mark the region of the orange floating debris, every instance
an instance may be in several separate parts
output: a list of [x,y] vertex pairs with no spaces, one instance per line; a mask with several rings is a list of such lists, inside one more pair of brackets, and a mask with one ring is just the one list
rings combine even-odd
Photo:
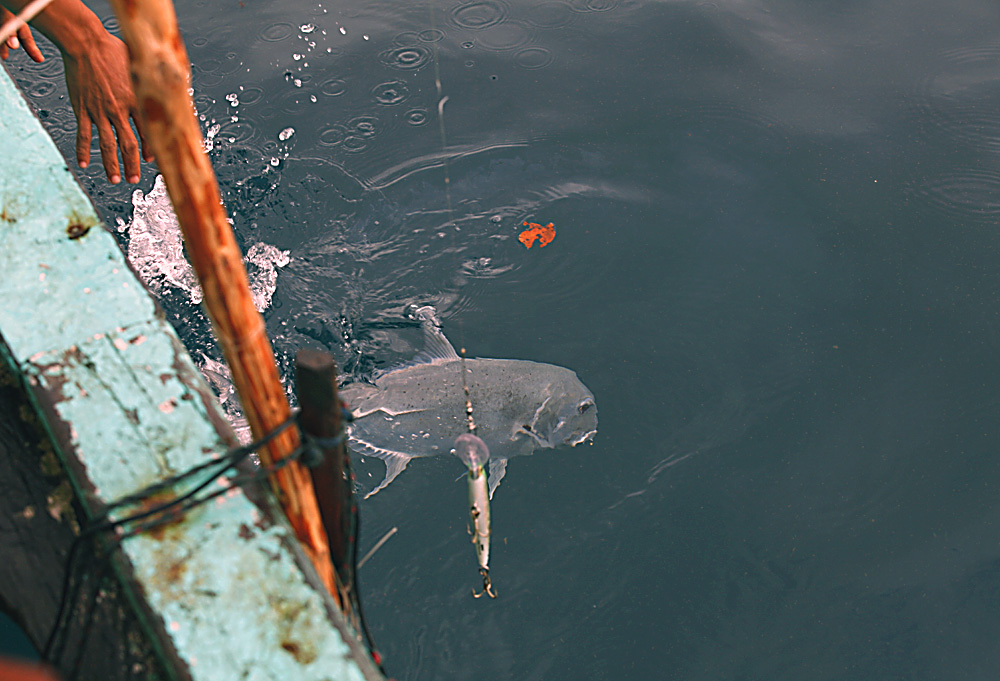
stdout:
[[520,233],[518,238],[520,242],[524,244],[526,248],[531,248],[537,239],[540,248],[545,246],[555,239],[555,231],[553,223],[549,223],[546,227],[536,223],[523,222],[523,224],[529,228]]

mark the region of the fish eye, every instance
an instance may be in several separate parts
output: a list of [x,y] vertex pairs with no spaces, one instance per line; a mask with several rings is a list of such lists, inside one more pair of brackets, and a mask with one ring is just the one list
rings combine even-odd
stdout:
[[591,408],[594,406],[594,401],[587,399],[580,403],[578,407],[579,414],[584,414]]

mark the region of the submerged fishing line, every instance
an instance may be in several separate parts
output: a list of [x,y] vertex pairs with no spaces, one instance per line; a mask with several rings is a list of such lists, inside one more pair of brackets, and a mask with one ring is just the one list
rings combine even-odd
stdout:
[[[474,590],[473,596],[478,598],[485,594],[497,598],[489,576],[490,513],[486,471],[484,465],[489,458],[489,451],[486,443],[476,436],[476,427],[467,376],[464,325],[460,316],[458,320],[460,345],[459,362],[462,388],[465,400],[465,413],[467,434],[457,437],[453,451],[468,467],[467,479],[473,542],[475,544],[480,574],[483,580],[483,590],[477,594]],[[456,234],[459,228],[455,222],[451,192],[450,169],[445,118],[445,106],[449,98],[443,94],[438,43],[433,44],[435,86],[438,98],[437,106],[448,222],[451,229],[452,251],[455,255],[456,272],[461,267]],[[437,30],[434,0],[429,0],[432,29]]]

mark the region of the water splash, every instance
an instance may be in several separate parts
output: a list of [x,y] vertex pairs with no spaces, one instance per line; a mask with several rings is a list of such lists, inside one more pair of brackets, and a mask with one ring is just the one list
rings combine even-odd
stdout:
[[[203,295],[194,272],[184,255],[183,242],[178,223],[168,196],[163,178],[158,175],[151,190],[145,194],[139,189],[133,193],[132,201],[134,209],[131,221],[127,223],[118,219],[117,231],[128,234],[127,256],[131,264],[149,289],[155,294],[162,297],[172,288],[187,293],[192,304],[201,303]],[[289,253],[266,243],[255,243],[249,250],[245,258],[255,308],[262,312],[269,307],[277,285],[277,270],[290,262]]]

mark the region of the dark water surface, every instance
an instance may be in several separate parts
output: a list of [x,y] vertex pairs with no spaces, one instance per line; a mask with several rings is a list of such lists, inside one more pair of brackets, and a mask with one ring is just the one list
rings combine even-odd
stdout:
[[[362,507],[365,548],[394,525],[400,530],[361,571],[367,614],[391,674],[400,679],[995,679],[1000,677],[1000,466],[998,453],[1000,137],[1000,5],[993,0],[628,2],[614,0],[441,2],[248,2],[178,2],[206,131],[219,124],[211,154],[240,240],[290,251],[265,317],[284,366],[298,346],[327,347],[355,377],[408,357],[420,336],[402,312],[409,303],[436,305],[452,338],[475,356],[532,359],[573,368],[597,397],[601,425],[594,445],[513,460],[494,500],[492,575],[501,598],[474,601],[475,562],[465,529],[465,490],[456,459],[422,459]],[[21,61],[16,72],[70,158],[74,131],[54,61],[40,70]],[[163,302],[193,351],[213,355],[207,324],[194,302],[166,287]],[[81,175],[107,220],[131,224],[130,188],[110,188],[96,163]],[[546,249],[526,249],[515,239],[523,221],[555,224],[558,236]],[[381,461],[359,462],[360,483],[368,489],[383,476]],[[435,63],[445,95],[446,150],[438,129]],[[450,221],[441,161],[448,158],[453,212]]]

